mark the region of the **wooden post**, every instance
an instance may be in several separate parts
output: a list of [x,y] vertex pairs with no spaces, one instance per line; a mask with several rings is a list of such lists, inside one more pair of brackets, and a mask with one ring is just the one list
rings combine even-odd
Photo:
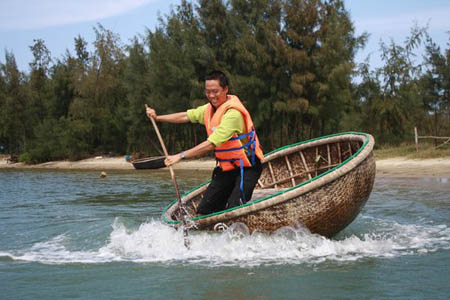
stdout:
[[418,152],[418,138],[417,127],[414,127],[415,138],[416,152]]

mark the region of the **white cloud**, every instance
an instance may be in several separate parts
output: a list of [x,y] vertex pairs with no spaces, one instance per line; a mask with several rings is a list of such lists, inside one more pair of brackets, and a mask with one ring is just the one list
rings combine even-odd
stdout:
[[450,31],[450,7],[443,7],[441,8],[436,8],[407,13],[408,14],[400,14],[395,16],[363,18],[359,18],[354,20],[356,28],[358,32],[366,31],[370,33],[386,33],[386,34],[398,32],[409,32],[409,30],[414,24],[416,22],[422,27],[428,24],[431,31]]
[[0,29],[37,29],[47,27],[99,20],[109,17],[119,15],[156,0],[0,0]]

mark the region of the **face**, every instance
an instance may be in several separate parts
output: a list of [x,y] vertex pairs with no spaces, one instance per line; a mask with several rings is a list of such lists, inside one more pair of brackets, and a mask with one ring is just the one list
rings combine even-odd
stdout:
[[222,88],[218,80],[206,80],[205,83],[205,94],[208,99],[212,105],[216,108],[217,108],[226,101],[227,97],[228,89],[228,87]]

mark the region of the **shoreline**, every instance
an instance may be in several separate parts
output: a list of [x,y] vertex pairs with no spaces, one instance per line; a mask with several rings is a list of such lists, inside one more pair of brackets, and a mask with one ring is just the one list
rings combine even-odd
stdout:
[[[101,171],[106,170],[135,170],[133,164],[125,160],[125,156],[111,157],[107,157],[97,156],[99,157],[90,158],[77,161],[55,161],[32,165],[28,165],[23,163],[7,163],[7,157],[0,157],[0,170],[5,169],[39,169],[72,170],[96,170]],[[172,167],[173,169],[186,170],[206,170],[213,169],[216,163],[214,159],[193,159],[191,160],[182,161]]]
[[[450,178],[450,158],[445,158],[416,160],[400,158],[390,158],[376,161],[377,169],[377,176],[408,177],[441,177]],[[125,160],[125,156],[113,157],[98,157],[86,159],[78,161],[56,161],[33,165],[27,165],[23,163],[7,163],[7,157],[0,157],[0,170],[5,169],[29,169],[84,170],[96,170],[100,171],[115,170],[135,170],[132,164]],[[175,170],[211,170],[216,166],[215,159],[195,159],[183,161],[177,164],[172,168]]]

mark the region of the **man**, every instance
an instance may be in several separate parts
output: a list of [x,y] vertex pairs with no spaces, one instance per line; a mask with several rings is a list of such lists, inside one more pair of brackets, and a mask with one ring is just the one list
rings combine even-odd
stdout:
[[174,165],[181,160],[206,154],[207,152],[214,151],[218,165],[214,170],[211,182],[204,194],[203,198],[197,209],[198,214],[205,215],[244,204],[250,200],[255,186],[262,172],[261,163],[264,159],[264,155],[254,128],[252,120],[250,115],[237,96],[228,95],[229,84],[226,75],[219,71],[214,71],[205,77],[205,93],[209,103],[199,107],[182,112],[158,116],[154,110],[146,105],[146,113],[148,117],[160,122],[181,123],[199,123],[205,125],[208,136],[207,140],[190,149],[175,155],[168,156],[165,161],[166,166]]

